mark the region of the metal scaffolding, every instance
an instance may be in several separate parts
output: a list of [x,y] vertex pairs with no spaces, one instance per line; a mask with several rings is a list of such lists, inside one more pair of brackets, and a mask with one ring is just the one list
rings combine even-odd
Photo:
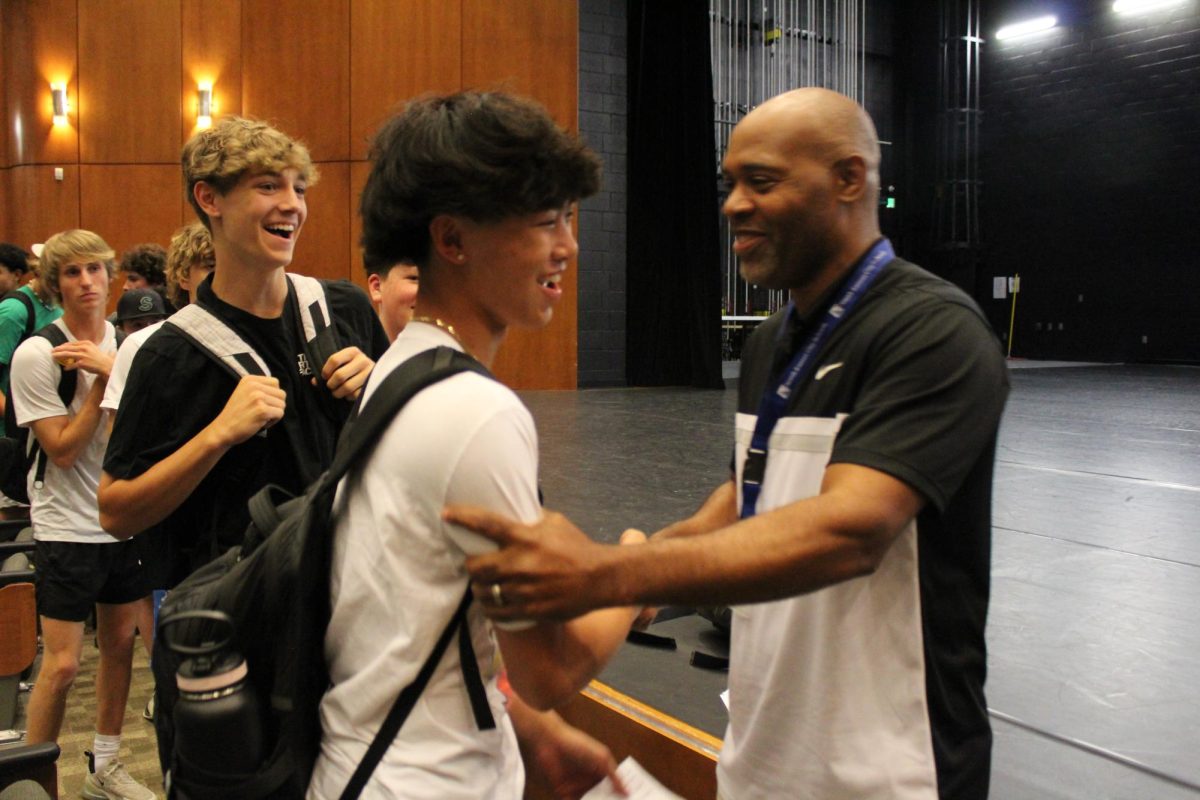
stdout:
[[973,269],[978,258],[980,245],[979,198],[980,194],[979,151],[981,119],[980,96],[980,0],[940,0],[940,50],[938,98],[939,118],[936,171],[937,183],[933,232],[935,249],[945,254],[947,270]]
[[[716,150],[716,173],[722,200],[726,194],[720,182],[720,166],[734,125],[758,104],[791,88],[819,86],[839,91],[863,103],[865,93],[867,0],[709,0]],[[750,286],[740,279],[732,249],[732,236],[722,214],[720,221],[722,240],[724,357],[733,358],[740,350],[740,331],[765,315],[777,310],[787,301],[784,293]]]

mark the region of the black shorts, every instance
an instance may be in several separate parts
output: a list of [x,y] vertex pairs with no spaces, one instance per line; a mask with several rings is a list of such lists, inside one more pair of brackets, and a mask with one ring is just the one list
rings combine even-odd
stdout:
[[132,541],[101,543],[96,544],[52,541],[36,541],[34,553],[36,603],[39,615],[62,621],[81,622],[86,620],[95,604],[125,604],[147,596],[151,590],[148,572],[142,565],[137,548]]

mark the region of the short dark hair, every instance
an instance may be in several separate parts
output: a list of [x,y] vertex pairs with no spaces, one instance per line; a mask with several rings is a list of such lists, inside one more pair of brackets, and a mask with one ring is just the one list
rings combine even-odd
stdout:
[[378,275],[384,279],[393,267],[403,264],[413,266],[417,266],[415,262],[410,259],[393,260],[376,258],[371,257],[368,253],[364,251],[363,258],[363,262],[364,270],[366,275]]
[[30,254],[22,248],[16,245],[8,243],[0,243],[0,264],[7,268],[14,273],[26,273],[29,269]]
[[136,246],[128,250],[123,254],[118,268],[124,272],[137,274],[144,278],[151,287],[162,287],[166,285],[165,267],[166,263],[166,250],[158,244],[150,243]]
[[476,222],[490,222],[558,207],[596,193],[600,182],[600,160],[579,138],[560,129],[540,104],[503,92],[462,92],[414,99],[378,132],[371,147],[372,168],[359,202],[363,225],[362,241],[366,264],[410,261],[423,266],[428,262],[431,219],[443,213],[463,216]]

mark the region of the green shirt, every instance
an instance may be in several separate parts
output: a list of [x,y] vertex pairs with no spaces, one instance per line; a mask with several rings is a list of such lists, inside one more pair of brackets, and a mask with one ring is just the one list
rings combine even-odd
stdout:
[[[9,368],[13,355],[25,332],[28,315],[25,305],[19,299],[11,298],[0,301],[0,391],[7,395],[9,383]],[[27,284],[17,290],[27,295],[32,299],[35,318],[31,331],[37,331],[62,316],[63,310],[58,306],[47,306]],[[4,435],[4,418],[0,414],[0,435]]]

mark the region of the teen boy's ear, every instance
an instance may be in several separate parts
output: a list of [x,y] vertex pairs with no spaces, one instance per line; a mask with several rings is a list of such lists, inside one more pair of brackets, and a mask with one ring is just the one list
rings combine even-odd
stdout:
[[193,196],[197,204],[210,218],[219,217],[220,213],[215,201],[218,193],[215,187],[204,181],[198,181],[193,187]]
[[431,237],[432,247],[435,253],[446,262],[455,263],[461,262],[464,258],[462,228],[460,220],[454,216],[446,214],[440,214],[431,220],[429,228]]

